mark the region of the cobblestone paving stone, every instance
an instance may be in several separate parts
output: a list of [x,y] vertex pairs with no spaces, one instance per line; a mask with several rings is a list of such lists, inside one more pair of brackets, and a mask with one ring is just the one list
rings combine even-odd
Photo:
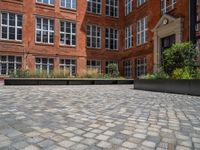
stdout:
[[134,89],[130,85],[110,86],[25,86],[3,86],[0,82],[0,150],[41,150],[39,149],[53,150],[135,150],[200,150],[200,97],[196,97],[172,94],[166,94],[132,90]]

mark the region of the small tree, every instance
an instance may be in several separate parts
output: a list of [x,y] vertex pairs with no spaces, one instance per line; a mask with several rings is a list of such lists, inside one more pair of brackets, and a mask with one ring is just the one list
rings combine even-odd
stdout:
[[108,71],[108,75],[112,77],[118,77],[119,76],[119,72],[118,65],[115,63],[110,63],[110,65],[109,63],[107,67]]
[[172,72],[177,68],[182,68],[187,67],[189,68],[191,72],[195,70],[197,68],[198,64],[198,51],[195,47],[191,42],[188,42],[184,43],[179,43],[175,44],[170,48],[165,50],[163,54],[163,65],[164,71],[170,75],[172,75]]

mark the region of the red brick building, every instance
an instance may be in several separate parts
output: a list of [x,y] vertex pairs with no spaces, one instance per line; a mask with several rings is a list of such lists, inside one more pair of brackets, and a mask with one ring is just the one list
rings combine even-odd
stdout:
[[103,73],[107,72],[106,66],[112,62],[118,63],[121,75],[125,76],[128,78],[134,78],[148,72],[152,72],[158,70],[161,63],[162,55],[162,51],[176,42],[189,41],[189,0],[0,0],[0,7],[0,76],[7,75],[12,71],[20,68],[30,70],[47,70],[48,73],[52,70],[69,69],[72,76],[80,74],[88,68],[97,68]]

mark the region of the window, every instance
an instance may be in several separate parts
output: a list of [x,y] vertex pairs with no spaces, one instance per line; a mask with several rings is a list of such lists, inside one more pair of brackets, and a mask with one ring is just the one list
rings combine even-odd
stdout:
[[66,45],[75,46],[76,44],[76,24],[71,22],[65,21],[61,21],[60,24],[60,44],[62,45]]
[[119,1],[117,0],[106,0],[106,16],[117,17],[118,17],[119,13],[118,14],[119,8]]
[[125,48],[128,49],[132,47],[133,47],[133,29],[132,31],[133,28],[131,24],[130,26],[126,27],[125,32]]
[[22,68],[22,57],[20,56],[0,56],[0,75],[8,75],[12,73],[16,73],[16,71]]
[[125,13],[126,17],[130,12],[131,14],[133,7],[132,5],[133,1],[131,0],[125,0]]
[[110,28],[106,28],[106,48],[108,49],[117,50],[118,48],[118,30],[116,29]]
[[46,43],[53,44],[54,42],[54,20],[52,20],[50,19],[37,17],[36,20],[36,42],[41,43]]
[[97,70],[100,74],[101,72],[101,61],[97,60],[87,60],[87,68],[90,69],[94,69]]
[[125,61],[124,64],[124,76],[127,78],[131,78],[132,76],[132,68],[131,61]]
[[92,25],[88,25],[87,28],[87,47],[90,48],[101,48],[101,28],[98,26]]
[[37,0],[38,3],[41,3],[50,5],[54,5],[54,0]]
[[61,7],[69,9],[76,9],[76,0],[61,0]]
[[69,72],[70,76],[76,76],[76,60],[74,59],[60,59],[60,70],[61,70],[65,72]]
[[41,73],[43,72],[47,72],[47,74],[50,74],[53,70],[54,63],[53,65],[54,61],[53,58],[36,58],[36,71],[39,71]]
[[[196,24],[196,28],[195,28],[198,33],[199,29],[199,23]],[[197,23],[199,21],[199,16],[197,14],[196,18],[197,16],[196,21]]]
[[161,13],[163,14],[167,13],[175,8],[176,2],[176,0],[161,0]]
[[22,15],[13,13],[3,12],[1,14],[1,19],[0,23],[1,21],[0,28],[1,26],[0,33],[1,33],[0,38],[4,40],[10,40],[21,41],[22,39]]
[[112,61],[107,61],[106,64],[106,74],[109,74],[110,72],[109,68],[108,70],[108,65],[111,64],[117,64],[118,66],[118,62],[116,61],[110,60]]
[[146,43],[148,38],[148,34],[147,36],[148,32],[147,34],[148,28],[147,17],[145,17],[143,18],[137,22],[137,45],[140,45]]
[[138,7],[145,3],[147,1],[145,0],[137,0],[137,7]]
[[90,12],[97,14],[101,14],[101,0],[88,0],[87,3],[87,11]]
[[136,69],[136,73],[137,77],[141,77],[139,76],[144,75],[147,73],[147,69],[146,58],[140,58],[136,60],[136,66],[137,64]]

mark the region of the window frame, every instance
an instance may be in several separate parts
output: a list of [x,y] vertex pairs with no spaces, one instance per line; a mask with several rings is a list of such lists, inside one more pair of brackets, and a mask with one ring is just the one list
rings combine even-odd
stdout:
[[[0,40],[11,41],[22,42],[23,40],[23,14],[13,12],[1,11],[0,12]],[[10,39],[9,31],[11,27],[15,29],[15,35],[14,33],[15,38],[14,39]],[[10,14],[14,14],[15,18],[15,25],[13,26],[14,25],[10,25]],[[3,38],[2,35],[3,31],[3,27],[6,27],[7,31],[7,38]],[[7,23],[5,26],[3,23],[3,15],[2,15],[3,13],[7,14]],[[18,39],[18,29],[22,30],[21,31],[21,39]],[[19,15],[21,18],[21,26],[16,25],[18,24],[18,19]]]
[[137,21],[137,38],[136,42],[137,46],[139,46],[147,43],[148,41],[148,16],[146,16]]
[[128,26],[125,28],[125,49],[129,49],[133,47],[133,25],[132,24]]
[[[102,0],[99,1],[101,2],[96,2],[99,0],[95,0],[96,1],[94,2],[95,1],[93,0],[88,0],[87,3],[87,12],[90,13],[100,15],[102,14]],[[93,3],[96,3],[95,4],[96,8],[96,12],[93,11]],[[100,12],[98,12],[98,8],[97,10],[98,6],[99,4],[100,6]],[[90,5],[90,12],[88,9],[89,6],[88,3],[92,3]]]
[[[137,58],[136,61],[136,76],[139,77],[146,74],[147,72],[147,58],[145,57],[139,57],[141,58]],[[143,67],[143,71],[142,69]]]
[[[65,6],[62,6],[62,0],[60,0],[60,7],[66,9],[73,10],[77,10],[77,0],[71,0],[70,1],[70,7],[67,7],[67,0],[64,0],[64,2]],[[75,1],[75,8],[73,8],[73,2]]]
[[[92,24],[88,24],[86,27],[86,33],[87,31],[86,36],[86,47],[92,49],[101,49],[102,47],[102,42],[101,44],[102,40],[102,30],[101,26]],[[93,31],[93,27],[97,28],[95,29],[96,31],[96,36],[92,35]],[[96,43],[96,47],[93,47],[93,38],[95,38]],[[100,29],[100,33],[99,34],[101,35],[97,36],[98,31],[98,27]],[[90,35],[88,35],[88,27],[90,27]],[[88,46],[88,37],[90,40],[90,46]],[[98,38],[99,40],[99,48],[98,46],[97,42],[98,44],[98,42]]]
[[[55,20],[51,18],[39,16],[36,16],[35,21],[36,19],[35,24],[35,43],[38,44],[43,44],[54,45],[55,39]],[[48,34],[48,42],[44,42],[43,39],[43,34],[44,36],[43,32],[47,32]],[[48,29],[46,30],[42,29],[44,28],[44,19],[47,19],[48,21]],[[40,29],[36,28],[38,27],[37,19],[41,19],[41,27]],[[42,39],[39,41],[37,41],[37,31],[41,32],[40,38]],[[50,39],[50,33],[53,33],[53,41],[51,44]],[[50,21],[53,21],[53,30],[50,30]]]
[[[87,69],[97,69],[100,74],[102,71],[102,61],[100,60],[92,59],[88,59],[87,62]],[[94,61],[95,63],[95,65],[91,65],[93,64]],[[89,62],[89,66],[88,64]],[[99,66],[98,64],[99,62]]]
[[[51,4],[51,0],[48,0],[48,3],[45,3],[44,0],[41,0],[39,1],[39,0],[36,0],[36,3],[38,3],[38,4],[50,5],[50,6],[54,6],[55,5],[55,0],[53,0],[53,4]],[[41,1],[41,2],[40,2]]]
[[[20,70],[22,68],[22,64],[23,60],[22,61],[22,56],[18,56],[17,54],[17,56],[11,55],[0,55],[0,76],[3,75],[1,76],[9,75],[9,64],[14,64],[14,75],[16,73],[17,69],[17,65],[21,65]],[[6,64],[6,74],[2,74],[2,64]],[[14,57],[14,61],[13,62],[9,62],[9,57]],[[1,58],[2,60],[2,56],[6,57],[6,61],[2,61]],[[21,61],[22,62],[17,61],[17,57],[20,57]]]
[[[110,1],[112,0],[109,0],[109,3],[105,3],[105,8],[106,6],[105,10],[105,14],[108,18],[109,17],[119,18],[119,0],[117,0],[117,4],[116,5],[115,0],[113,0],[114,2],[113,1],[114,6],[113,4],[112,6]],[[115,15],[111,15],[111,8],[113,8],[113,14]],[[107,12],[107,8],[109,8],[108,10]],[[117,11],[114,10],[117,9]],[[108,11],[108,15],[107,13]]]
[[125,0],[125,16],[128,16],[133,10],[133,0]]
[[[60,58],[59,61],[59,68],[61,72],[61,67],[65,67],[64,68],[65,71],[69,66],[69,72],[70,70],[69,74],[70,72],[70,77],[75,77],[77,74],[77,59],[75,58]],[[73,76],[73,73],[73,67],[75,67],[75,72]],[[67,62],[65,61],[70,60],[70,64],[65,63]],[[64,60],[64,64],[61,63],[61,60]],[[74,61],[75,61],[75,64],[71,63]]]
[[[52,66],[52,71],[54,71],[54,62],[54,58],[50,57],[35,57],[35,69],[37,72],[37,65],[40,66],[39,71],[41,74],[42,72],[43,71],[47,71],[48,76],[50,73],[50,66]],[[43,59],[47,59],[47,63],[46,64],[43,63]],[[43,67],[45,65],[47,66],[47,70],[43,70]],[[40,63],[37,63],[36,59],[40,59]],[[53,63],[50,63],[50,59],[52,59],[53,61]]]
[[[119,50],[119,30],[115,28],[114,28],[109,27],[105,28],[105,48],[111,50],[115,51]],[[111,48],[110,44],[112,39],[113,41],[113,47],[117,47],[115,48]],[[111,39],[111,33],[112,35],[111,30],[113,30],[113,36]],[[106,30],[108,30],[108,38],[107,35]],[[107,39],[108,41],[108,48],[107,45]],[[114,34],[117,32],[117,35]],[[117,36],[117,38],[114,37]],[[116,46],[115,44],[116,41]]]
[[[77,41],[77,26],[76,22],[65,20],[60,20],[60,36],[59,34],[60,41],[59,42],[61,46],[67,46],[76,47]],[[66,38],[67,34],[70,35],[70,44],[66,44]],[[66,24],[69,23],[70,25],[70,33],[66,32]],[[61,34],[64,34],[64,44],[61,43]],[[65,32],[61,31],[61,22],[65,23],[64,24],[64,31]],[[73,36],[75,36],[75,46],[73,43]],[[75,25],[75,33],[73,33],[73,25]]]

